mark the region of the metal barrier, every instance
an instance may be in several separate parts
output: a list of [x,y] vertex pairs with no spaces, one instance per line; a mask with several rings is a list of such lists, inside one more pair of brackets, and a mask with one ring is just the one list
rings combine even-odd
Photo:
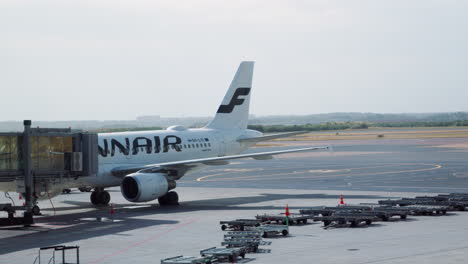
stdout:
[[[43,247],[39,249],[38,254],[38,255],[34,261],[33,264],[41,264],[41,252],[47,250],[53,250],[52,255],[48,262],[46,263],[51,264],[56,264],[56,258],[55,253],[59,250],[62,254],[61,260],[62,260],[61,264],[78,264],[80,263],[79,256],[79,246],[71,246],[59,245],[57,246]],[[68,250],[73,250],[74,248],[76,252],[75,254],[76,258],[76,262],[66,262],[66,256],[65,252]]]

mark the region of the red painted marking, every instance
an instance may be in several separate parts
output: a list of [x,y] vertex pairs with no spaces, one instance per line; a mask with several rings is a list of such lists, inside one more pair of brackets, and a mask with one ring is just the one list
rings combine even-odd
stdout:
[[197,221],[199,219],[192,219],[187,222],[178,224],[172,228],[154,235],[154,236],[148,238],[139,242],[133,244],[127,247],[110,254],[104,256],[96,260],[89,262],[89,264],[99,263],[100,262],[111,257],[113,257],[121,254],[133,248],[141,245],[160,237],[169,233],[176,230],[193,223]]

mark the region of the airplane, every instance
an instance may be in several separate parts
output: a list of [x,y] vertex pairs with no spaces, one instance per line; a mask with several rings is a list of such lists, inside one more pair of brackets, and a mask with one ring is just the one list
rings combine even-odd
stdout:
[[[107,133],[98,133],[98,174],[82,177],[77,179],[49,185],[49,195],[58,195],[64,188],[82,188],[91,186],[93,190],[90,196],[91,204],[98,206],[104,206],[109,204],[111,198],[109,192],[105,188],[120,186],[121,193],[126,200],[137,203],[157,200],[161,206],[170,205],[178,205],[179,199],[177,192],[173,191],[176,187],[176,181],[186,175],[200,170],[208,166],[227,165],[231,160],[249,158],[260,160],[272,159],[274,155],[298,152],[329,149],[326,147],[313,147],[245,154],[240,154],[257,143],[263,141],[305,133],[302,131],[268,135],[264,135],[258,131],[247,129],[254,63],[250,61],[242,61],[239,66],[231,83],[214,117],[205,127],[192,129],[177,125],[169,127],[165,130]],[[37,200],[32,213],[38,214]],[[0,185],[0,190],[7,191],[12,189]]]

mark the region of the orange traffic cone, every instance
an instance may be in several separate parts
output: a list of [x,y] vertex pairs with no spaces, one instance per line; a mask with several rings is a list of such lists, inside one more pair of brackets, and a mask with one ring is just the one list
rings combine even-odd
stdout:
[[338,204],[342,205],[346,204],[344,203],[344,199],[343,195],[340,195],[340,203]]

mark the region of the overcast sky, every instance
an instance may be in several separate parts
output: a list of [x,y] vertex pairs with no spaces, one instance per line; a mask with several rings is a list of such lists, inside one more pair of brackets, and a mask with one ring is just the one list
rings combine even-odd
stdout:
[[284,0],[234,0],[230,1],[210,0],[121,1],[111,0],[62,0],[52,1],[0,0],[0,120],[76,120],[133,119],[138,115],[185,116],[212,116],[219,105],[240,61],[256,60],[250,113],[258,115],[307,114],[334,112],[377,112],[384,113],[468,111],[468,1],[444,0],[394,0],[382,1]]

